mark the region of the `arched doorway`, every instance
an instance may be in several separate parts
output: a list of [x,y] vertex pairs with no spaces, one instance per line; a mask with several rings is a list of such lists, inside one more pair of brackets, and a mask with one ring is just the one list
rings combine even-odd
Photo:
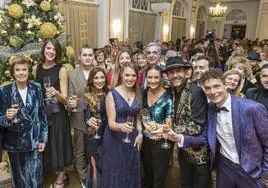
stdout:
[[238,9],[234,9],[228,13],[226,17],[226,21],[224,27],[224,34],[226,37],[235,39],[238,38],[244,38],[246,35],[247,19],[247,15],[242,10]]
[[199,7],[197,14],[196,29],[196,38],[201,38],[205,36],[205,25],[207,18],[208,20],[207,16],[207,12],[205,7],[204,6],[200,6],[202,7]]

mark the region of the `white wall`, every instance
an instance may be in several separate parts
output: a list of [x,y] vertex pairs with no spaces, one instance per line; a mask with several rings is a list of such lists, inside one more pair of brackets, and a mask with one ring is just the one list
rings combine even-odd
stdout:
[[[246,38],[253,39],[255,39],[256,31],[258,16],[259,5],[259,1],[249,0],[248,1],[234,2],[230,2],[222,3],[223,6],[227,6],[227,11],[225,15],[226,16],[227,14],[233,10],[237,9],[241,9],[247,16],[247,20],[246,25],[247,25],[246,32]],[[223,36],[223,32],[224,24],[226,24],[227,23],[224,17],[224,19],[222,22],[220,28],[221,26],[220,36]],[[230,24],[229,21],[228,24]],[[239,23],[240,22],[236,23],[239,24]]]

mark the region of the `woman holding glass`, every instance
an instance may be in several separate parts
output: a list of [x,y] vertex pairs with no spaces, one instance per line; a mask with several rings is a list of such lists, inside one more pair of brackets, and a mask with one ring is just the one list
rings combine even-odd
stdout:
[[14,56],[14,58],[10,67],[10,71],[13,76],[14,80],[11,84],[0,88],[0,129],[3,128],[4,132],[4,148],[8,153],[11,167],[13,182],[12,187],[17,188],[43,188],[43,178],[41,154],[45,149],[46,144],[48,137],[48,128],[42,92],[40,84],[28,81],[29,75],[31,71],[31,63],[29,59],[21,55]]
[[103,155],[102,178],[102,188],[137,188],[141,187],[140,168],[140,154],[139,150],[142,142],[142,128],[139,114],[140,106],[138,92],[139,94],[138,82],[137,84],[138,69],[133,63],[125,63],[120,69],[120,74],[118,78],[122,81],[119,83],[117,79],[116,87],[109,92],[106,98],[106,110],[108,121],[108,125],[105,130],[103,144]]
[[48,135],[48,141],[46,149],[44,153],[44,172],[54,172],[58,175],[54,183],[52,183],[51,187],[60,188],[64,187],[68,182],[68,176],[64,169],[66,167],[72,164],[72,145],[68,115],[64,105],[66,104],[67,91],[68,83],[68,78],[66,69],[60,65],[61,52],[61,48],[59,42],[53,38],[45,41],[44,42],[41,52],[42,59],[42,63],[38,65],[36,72],[36,81],[42,85],[43,92],[46,97],[46,107],[48,119],[49,126]]
[[161,188],[165,187],[166,177],[167,176],[170,157],[172,153],[173,146],[172,142],[168,141],[165,139],[166,134],[171,128],[172,106],[172,99],[167,90],[164,89],[161,82],[162,80],[161,68],[157,65],[151,65],[147,67],[146,72],[147,85],[148,89],[146,89],[143,96],[143,100],[142,121],[145,128],[143,132],[144,137],[142,146],[142,157],[145,174],[146,186],[148,188]]
[[[87,103],[87,107],[85,111],[85,121],[88,127],[88,133],[85,138],[85,142],[86,146],[89,166],[87,175],[86,180],[86,184],[91,187],[95,188],[100,187],[101,165],[100,161],[102,156],[101,148],[103,140],[104,131],[107,124],[107,120],[105,108],[105,98],[108,91],[107,84],[105,76],[105,70],[99,67],[96,67],[91,70],[88,81],[87,86],[87,92],[85,96]],[[92,174],[89,173],[90,168]]]

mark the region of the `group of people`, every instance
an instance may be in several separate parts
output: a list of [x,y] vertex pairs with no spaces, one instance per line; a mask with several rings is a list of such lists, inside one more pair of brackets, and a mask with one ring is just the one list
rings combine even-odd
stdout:
[[[221,58],[220,49],[213,40],[214,49],[218,58],[212,57],[207,52],[212,44],[209,38],[209,46],[197,44],[189,51],[186,39],[179,52],[171,45],[166,49],[166,43],[160,44],[151,41],[144,49],[141,41],[135,42],[133,47],[118,44],[117,39],[111,39],[111,45],[97,50],[85,44],[80,50],[78,67],[69,72],[60,64],[61,48],[56,39],[45,40],[41,53],[41,61],[33,71],[30,60],[19,54],[12,61],[10,71],[13,77],[12,84],[0,88],[0,129],[3,140],[3,148],[8,152],[13,178],[13,187],[43,187],[43,172],[55,173],[55,181],[51,183],[50,188],[63,188],[70,182],[66,168],[74,162],[82,187],[93,188],[164,188],[174,145],[178,146],[178,157],[180,168],[180,178],[181,188],[210,188],[215,180],[217,188],[230,187],[239,187],[243,188],[264,187],[268,186],[268,128],[265,127],[268,122],[268,66],[257,51],[250,51],[246,54],[237,52],[242,46],[238,44],[227,58]],[[28,80],[31,73],[36,77],[34,81]],[[141,166],[145,175],[141,178]]]

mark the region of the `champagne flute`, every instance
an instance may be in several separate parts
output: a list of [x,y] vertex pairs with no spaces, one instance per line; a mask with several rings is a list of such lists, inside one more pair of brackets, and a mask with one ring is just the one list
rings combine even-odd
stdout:
[[161,147],[164,149],[170,149],[171,147],[169,143],[167,141],[167,135],[170,130],[170,129],[169,125],[164,122],[163,129],[163,136],[165,140],[165,142],[161,144]]
[[[44,77],[43,80],[43,84],[46,91],[48,91],[50,89],[51,85],[50,77]],[[47,97],[47,95],[45,100],[51,100],[51,97]]]
[[19,108],[19,104],[16,100],[12,100],[11,103],[11,107],[16,110],[16,113],[12,121],[14,123],[19,123],[20,121],[21,120],[17,117],[17,113]]
[[95,135],[92,137],[95,139],[99,139],[102,137],[98,134],[98,130],[100,126],[101,120],[100,110],[101,106],[100,108],[100,102],[98,102],[96,108],[96,114],[95,112],[94,116],[97,122],[97,127],[98,127],[95,132]]
[[[77,95],[74,95],[74,94],[70,96],[69,99],[77,104],[78,100],[78,99]],[[73,107],[75,108],[72,108],[72,112],[78,112],[77,107]]]
[[[126,122],[129,126],[133,127],[134,121],[134,117],[132,116],[127,116],[127,121]],[[123,139],[124,144],[125,143],[129,143],[127,144],[131,143],[131,140],[129,138],[129,134],[128,132],[126,138]]]

